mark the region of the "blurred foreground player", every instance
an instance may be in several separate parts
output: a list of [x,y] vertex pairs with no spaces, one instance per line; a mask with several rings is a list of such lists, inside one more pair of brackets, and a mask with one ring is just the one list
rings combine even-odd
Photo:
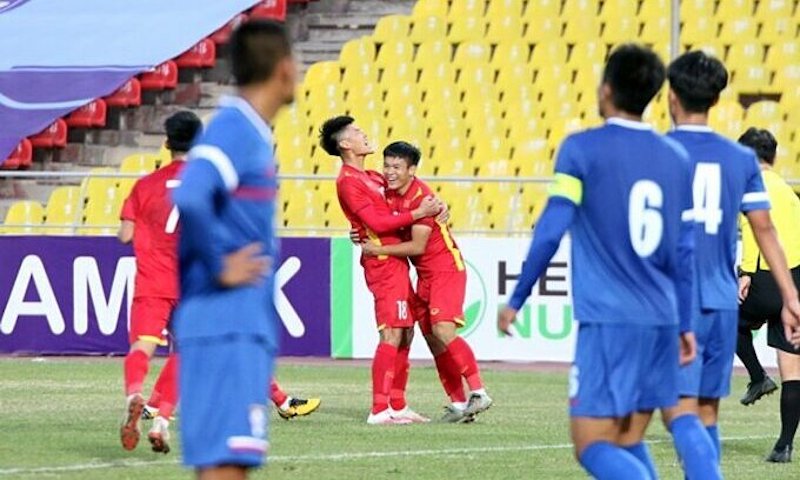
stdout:
[[651,417],[653,409],[674,406],[678,399],[677,387],[679,363],[691,360],[694,354],[694,340],[690,330],[692,275],[692,222],[682,220],[683,213],[691,210],[691,172],[685,151],[641,121],[643,111],[665,81],[665,67],[657,55],[647,48],[625,44],[614,51],[607,61],[599,90],[599,108],[606,125],[569,136],[560,147],[550,199],[538,223],[519,281],[507,305],[498,315],[498,328],[506,333],[560,244],[561,237],[571,231],[574,309],[579,328],[569,390],[572,439],[577,460],[596,480],[654,479],[653,463],[641,438],[623,446],[619,442],[635,413]]
[[175,315],[175,329],[181,356],[179,378],[183,398],[181,427],[184,464],[195,468],[199,479],[245,479],[249,468],[262,465],[267,448],[267,393],[278,346],[278,322],[273,304],[274,282],[273,260],[279,256],[273,224],[277,183],[272,134],[269,124],[281,107],[293,101],[297,74],[289,39],[284,27],[275,22],[251,21],[240,25],[230,39],[232,73],[238,88],[237,96],[224,98],[206,130],[196,139],[172,200],[180,211],[182,232],[180,242],[181,302]]
[[[488,409],[494,403],[485,390],[474,353],[468,343],[458,335],[457,328],[464,325],[463,305],[467,279],[464,259],[447,225],[429,217],[418,220],[402,234],[403,243],[390,245],[376,245],[366,241],[362,246],[365,254],[373,256],[389,255],[404,258],[408,256],[416,268],[418,277],[416,293],[418,298],[414,303],[414,315],[433,355],[445,390],[452,402],[446,409],[442,421],[453,423],[473,420],[474,416]],[[420,151],[409,143],[400,141],[389,144],[384,150],[384,175],[388,188],[386,192],[387,200],[397,215],[418,208],[423,199],[433,194],[430,188],[415,176],[420,159]],[[464,392],[462,377],[466,380],[471,392],[468,400]]]
[[[774,382],[767,376],[756,355],[752,341],[751,329],[756,330],[768,322],[768,345],[776,349],[782,389],[780,403],[781,433],[772,451],[767,457],[767,461],[779,463],[790,463],[794,439],[800,419],[800,352],[786,339],[781,319],[781,311],[783,304],[779,287],[770,271],[770,266],[764,262],[752,229],[748,223],[742,222],[742,258],[739,283],[739,333],[737,353],[750,374],[750,383],[742,403],[746,405],[754,402],[762,395],[777,388]],[[750,128],[738,139],[740,143],[753,149],[758,156],[762,176],[771,204],[771,215],[781,244],[785,252],[795,286],[800,289],[800,200],[792,189],[772,168],[775,161],[777,143],[773,135],[767,130]]]

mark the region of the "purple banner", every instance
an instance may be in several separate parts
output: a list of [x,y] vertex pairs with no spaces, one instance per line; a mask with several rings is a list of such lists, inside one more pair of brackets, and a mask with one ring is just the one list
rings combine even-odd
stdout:
[[[135,261],[130,248],[109,237],[0,237],[0,305],[2,309],[0,320],[0,354],[122,354],[128,351],[127,327],[134,286]],[[283,258],[277,271],[276,305],[283,328],[281,355],[330,356],[330,241],[326,239],[283,239]]]

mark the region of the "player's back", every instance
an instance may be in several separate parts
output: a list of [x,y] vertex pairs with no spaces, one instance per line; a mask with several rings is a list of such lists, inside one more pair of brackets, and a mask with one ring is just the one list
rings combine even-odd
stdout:
[[681,144],[688,151],[693,168],[693,214],[696,225],[695,232],[696,266],[697,284],[702,308],[737,310],[737,281],[735,271],[738,216],[740,211],[769,207],[768,197],[764,190],[759,168],[753,151],[719,135],[706,126],[680,126],[668,135]]
[[567,177],[567,183],[573,182],[579,206],[571,228],[573,265],[572,270],[575,316],[578,321],[592,323],[630,323],[656,325],[677,323],[675,286],[672,277],[678,263],[677,252],[682,213],[691,207],[689,163],[685,153],[678,145],[653,131],[647,124],[611,118],[604,126],[570,136],[563,143],[556,168],[556,175]]

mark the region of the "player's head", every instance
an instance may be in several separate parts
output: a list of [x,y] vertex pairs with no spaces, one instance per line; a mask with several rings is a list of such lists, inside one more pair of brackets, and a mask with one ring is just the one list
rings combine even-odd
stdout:
[[289,36],[283,25],[274,21],[260,20],[253,20],[241,24],[233,33],[230,39],[230,55],[232,72],[236,85],[241,88],[260,89],[267,89],[271,95],[277,96],[281,102],[287,104],[293,102],[297,78],[297,70],[291,47]]
[[598,96],[600,115],[607,118],[621,112],[641,117],[646,107],[662,86],[666,76],[664,65],[656,53],[648,48],[633,44],[625,44],[615,49],[606,63]]
[[774,165],[777,147],[777,142],[774,136],[767,129],[760,129],[751,127],[742,134],[738,140],[739,143],[748,147],[754,150],[760,161],[764,162],[770,165]]
[[410,143],[403,141],[395,141],[383,149],[383,173],[390,190],[402,190],[412,181],[419,163],[421,155],[420,150]]
[[705,114],[719,99],[720,94],[728,84],[728,74],[722,62],[700,50],[695,50],[681,55],[670,64],[668,71],[670,89],[669,98],[670,112],[674,119],[677,113],[698,113]]
[[190,111],[180,111],[165,119],[164,126],[167,138],[165,144],[167,148],[171,153],[173,158],[184,155],[191,147],[193,140],[202,128],[202,123],[197,115]]
[[361,157],[374,153],[374,148],[365,132],[356,125],[353,117],[344,115],[331,118],[323,123],[319,133],[320,145],[327,154],[334,156],[338,156],[343,158],[352,156]]

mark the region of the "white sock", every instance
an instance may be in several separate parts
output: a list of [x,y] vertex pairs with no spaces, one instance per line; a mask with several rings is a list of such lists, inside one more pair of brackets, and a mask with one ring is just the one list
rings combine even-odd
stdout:
[[465,410],[467,406],[467,402],[452,402],[452,406],[456,409],[461,411]]
[[287,396],[286,400],[279,406],[279,409],[283,411],[287,411],[290,407],[290,403],[292,399],[292,397],[291,396]]
[[478,395],[483,396],[487,395],[485,388],[481,388],[474,390],[470,393]]

